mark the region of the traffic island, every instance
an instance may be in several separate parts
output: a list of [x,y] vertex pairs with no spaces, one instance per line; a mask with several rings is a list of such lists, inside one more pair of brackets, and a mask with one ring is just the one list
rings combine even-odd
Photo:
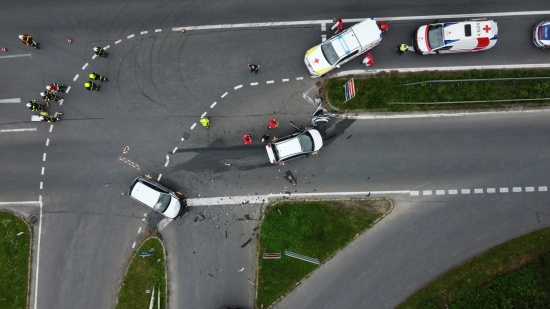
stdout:
[[421,112],[441,110],[465,110],[496,109],[524,107],[538,107],[550,105],[550,70],[544,69],[509,69],[507,70],[476,70],[447,72],[443,71],[430,71],[410,73],[400,73],[396,71],[380,72],[371,76],[354,76],[352,81],[351,77],[329,79],[321,83],[322,93],[325,99],[333,108],[343,111],[394,112]]
[[0,211],[0,308],[13,309],[21,309],[28,308],[28,302],[31,258],[31,241],[32,237],[31,230],[26,221],[15,215],[9,212]]
[[413,295],[398,307],[398,309],[427,308],[550,308],[550,283],[548,279],[550,275],[550,227],[517,238],[500,245],[470,260],[441,276]]
[[125,276],[121,285],[116,306],[117,309],[124,309],[147,308],[162,309],[167,308],[167,282],[165,260],[165,248],[160,238],[153,236],[144,240],[135,253],[127,269]]
[[357,200],[279,202],[272,205],[266,211],[260,230],[260,235],[258,247],[258,269],[256,307],[261,308],[267,308],[290,291],[317,268],[331,258],[354,239],[371,227],[382,218],[391,212],[393,205],[391,200],[383,198]]

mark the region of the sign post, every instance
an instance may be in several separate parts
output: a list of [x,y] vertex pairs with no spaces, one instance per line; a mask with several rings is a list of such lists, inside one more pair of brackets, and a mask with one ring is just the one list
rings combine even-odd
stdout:
[[345,99],[344,103],[345,103],[350,100],[355,96],[355,87],[353,78],[352,78],[344,85]]

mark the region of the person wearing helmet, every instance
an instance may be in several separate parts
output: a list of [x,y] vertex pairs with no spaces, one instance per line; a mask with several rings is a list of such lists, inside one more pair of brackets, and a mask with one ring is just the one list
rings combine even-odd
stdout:
[[207,129],[209,128],[211,124],[209,118],[205,117],[203,117],[200,119],[200,123]]
[[27,34],[22,34],[24,35],[19,35],[20,40],[25,44],[28,46],[31,46],[37,49],[39,49],[38,44],[33,40],[32,36],[31,36]]
[[93,82],[92,81],[88,81],[84,83],[85,88],[89,90],[89,91],[93,91],[94,90],[99,91],[99,86]]
[[39,101],[35,100],[30,100],[26,105],[31,111],[36,112],[44,111],[46,106],[43,105],[37,102]]
[[95,72],[91,73],[90,72],[89,77],[90,79],[102,81],[107,81],[109,80],[105,77]]
[[107,57],[107,54],[105,50],[101,47],[94,47],[93,49],[96,55],[100,57]]
[[51,85],[46,86],[47,91],[50,92],[55,92],[53,93],[60,92],[65,92],[66,86],[55,83],[49,84]]
[[62,103],[63,101],[63,99],[57,96],[55,93],[51,92],[41,92],[40,94],[45,101],[47,102],[52,100],[57,102]]
[[40,119],[45,122],[50,123],[54,123],[60,120],[62,120],[56,115],[58,114],[57,112],[55,116],[52,117],[48,116],[40,116]]

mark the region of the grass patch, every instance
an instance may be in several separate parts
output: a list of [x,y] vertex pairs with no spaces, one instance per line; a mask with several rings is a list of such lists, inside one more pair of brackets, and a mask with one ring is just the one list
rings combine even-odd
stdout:
[[[387,112],[414,111],[500,108],[508,106],[531,106],[550,105],[550,100],[471,103],[431,104],[387,104],[398,102],[408,103],[423,102],[491,101],[498,100],[513,100],[550,98],[550,79],[469,82],[435,83],[425,82],[433,80],[459,80],[470,79],[505,78],[550,77],[550,70],[540,69],[520,69],[516,70],[476,70],[456,72],[382,73],[369,77],[355,77],[356,97],[344,104],[344,90],[343,86],[350,78],[329,79],[325,87],[324,95],[334,107],[341,109],[352,110],[360,109],[365,110]],[[405,85],[403,84],[421,82],[417,85]]]
[[[158,293],[160,288],[161,308],[166,308],[167,301],[165,267],[164,248],[157,237],[152,237],[145,240],[135,253],[131,261],[120,290],[116,309],[123,309],[149,308],[153,287],[155,288],[155,292],[154,308],[157,309]],[[139,256],[140,252],[153,252],[152,256],[144,257]],[[147,294],[146,290],[151,290]]]
[[[14,308],[21,309],[26,308],[27,304],[29,273],[29,269],[31,238],[29,228],[25,221],[13,214],[6,212],[0,212],[0,308],[4,308],[9,309]],[[18,236],[22,231],[23,233]]]
[[[391,202],[385,199],[373,200],[362,201],[330,201],[288,202],[280,203],[269,207],[261,227],[259,246],[258,269],[258,294],[256,302],[258,307],[262,305],[266,308],[280,297],[293,289],[295,285],[318,267],[318,265],[285,256],[284,251],[286,250],[318,259],[322,263],[334,255],[337,251],[345,246],[358,235],[373,225],[378,219],[391,210]],[[262,260],[263,253],[279,253],[283,254],[281,259]]]
[[550,227],[515,239],[496,247],[452,270],[437,279],[412,296],[398,307],[399,309],[420,308],[540,308],[550,308],[550,254]]

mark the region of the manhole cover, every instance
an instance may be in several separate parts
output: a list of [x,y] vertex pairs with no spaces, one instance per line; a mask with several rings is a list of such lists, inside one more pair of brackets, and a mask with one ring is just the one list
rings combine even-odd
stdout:
[[38,223],[39,219],[37,215],[33,215],[29,216],[29,219],[28,219],[31,225],[36,225]]

